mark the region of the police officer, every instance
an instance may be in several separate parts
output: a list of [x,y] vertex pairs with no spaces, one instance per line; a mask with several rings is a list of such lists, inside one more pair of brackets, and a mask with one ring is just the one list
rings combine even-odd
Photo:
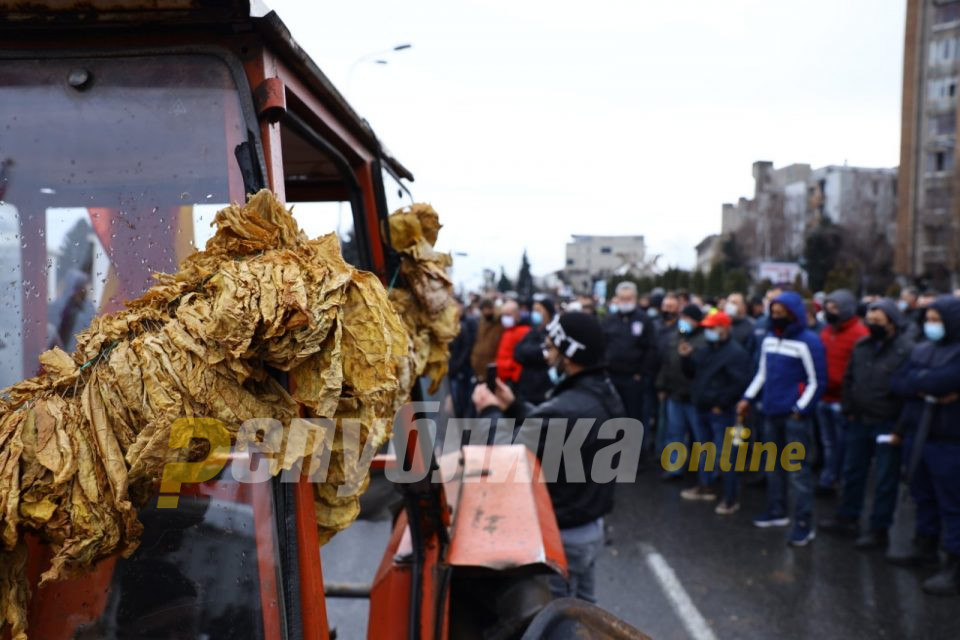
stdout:
[[914,551],[910,556],[889,558],[896,563],[922,563],[937,560],[937,543],[940,537],[947,557],[939,572],[923,582],[923,591],[935,595],[960,595],[960,299],[949,296],[939,296],[927,310],[923,327],[926,340],[913,348],[907,364],[898,371],[891,380],[891,389],[906,400],[899,424],[905,436],[905,446],[911,494],[916,504]]
[[627,417],[639,420],[643,418],[644,379],[651,375],[651,346],[654,339],[651,319],[637,304],[638,292],[634,282],[624,281],[617,285],[610,312],[601,324],[606,341],[606,363],[610,378],[624,403]]

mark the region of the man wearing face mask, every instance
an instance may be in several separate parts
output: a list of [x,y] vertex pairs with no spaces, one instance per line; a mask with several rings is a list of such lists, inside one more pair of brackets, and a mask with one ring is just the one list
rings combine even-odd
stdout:
[[516,395],[522,401],[538,404],[544,401],[547,393],[555,383],[551,377],[552,370],[547,365],[542,346],[546,336],[545,329],[555,316],[555,307],[551,300],[544,298],[533,303],[531,314],[531,328],[514,349],[514,359],[522,368],[516,389]]
[[[752,378],[752,359],[739,343],[732,338],[732,319],[722,311],[709,314],[701,323],[707,346],[696,350],[687,342],[681,343],[679,348],[684,374],[692,379],[691,398],[699,414],[694,433],[697,443],[715,442],[717,456],[713,469],[707,471],[704,459],[699,460],[698,485],[681,492],[681,498],[688,500],[712,500],[716,495],[712,486],[716,470],[724,451],[724,440],[728,429],[736,424],[736,404]],[[728,455],[722,463],[731,465],[724,473],[723,498],[714,511],[719,515],[731,515],[738,510],[738,475],[732,466],[737,454],[737,447],[728,446]]]
[[606,342],[605,361],[610,378],[620,395],[626,410],[626,417],[642,421],[643,417],[644,378],[651,374],[650,348],[653,337],[652,323],[646,313],[637,306],[637,287],[633,282],[625,281],[617,285],[614,300],[616,311],[608,313],[601,324]]
[[520,308],[517,302],[513,300],[508,300],[503,304],[500,318],[503,329],[501,334],[496,357],[497,377],[513,387],[518,383],[523,368],[514,358],[514,351],[516,347],[531,328],[529,323],[525,324],[521,322]]
[[[698,417],[697,411],[691,400],[691,380],[684,374],[681,360],[682,352],[689,348],[695,350],[706,346],[706,341],[700,328],[700,323],[703,319],[703,311],[695,304],[688,304],[683,310],[677,323],[676,329],[672,331],[665,342],[665,347],[661,354],[657,385],[658,391],[665,392],[666,404],[666,424],[665,445],[675,442],[685,442],[689,434],[694,434]],[[666,481],[682,478],[683,470],[679,468],[675,471],[665,471],[660,477]]]
[[[759,368],[737,408],[738,414],[745,415],[754,401],[760,399],[763,424],[762,442],[775,444],[779,453],[789,443],[798,443],[807,454],[813,438],[812,416],[826,383],[827,376],[824,347],[819,337],[806,328],[806,313],[801,296],[789,291],[781,294],[770,305],[770,329],[761,346]],[[805,459],[800,461],[800,469],[789,472],[781,466],[779,460],[773,460],[773,469],[767,472],[767,505],[765,511],[752,521],[759,528],[786,527],[791,523],[787,511],[788,479],[795,495],[795,522],[787,542],[794,546],[804,546],[814,539],[813,516],[813,479],[809,464]]]
[[902,330],[907,322],[892,299],[882,299],[871,304],[866,315],[869,336],[855,346],[843,383],[843,414],[847,417],[845,459],[840,503],[834,518],[820,521],[819,528],[825,532],[853,536],[859,534],[859,524],[871,461],[875,460],[876,472],[873,506],[869,530],[855,540],[854,546],[860,550],[886,547],[888,529],[892,525],[899,485],[900,448],[891,444],[889,438],[902,405],[902,400],[890,391],[890,382],[893,375],[908,359],[913,343]]
[[496,315],[494,302],[489,299],[483,299],[479,305],[480,313],[477,325],[476,336],[470,359],[472,369],[477,380],[485,380],[487,365],[495,361],[502,331],[502,326],[500,320]]
[[[473,399],[480,417],[495,420],[503,417],[514,418],[517,426],[513,441],[526,445],[542,459],[547,441],[574,439],[571,433],[578,423],[587,425],[589,429],[575,455],[583,476],[575,468],[566,468],[566,453],[555,482],[547,483],[568,563],[569,579],[551,575],[551,589],[556,597],[576,597],[595,603],[595,565],[603,546],[604,536],[603,517],[613,509],[614,485],[610,482],[597,482],[591,472],[597,452],[612,442],[601,438],[600,430],[605,421],[624,416],[624,408],[618,393],[603,370],[604,336],[596,317],[580,312],[567,312],[555,319],[547,328],[547,362],[559,372],[560,380],[545,402],[536,406],[519,402],[507,386],[499,383],[496,395],[483,384],[476,386]],[[639,441],[632,441],[632,455],[639,456]],[[549,435],[558,428],[566,433]]]
[[747,309],[745,299],[742,293],[736,292],[728,295],[723,311],[732,319],[731,337],[742,346],[750,356],[754,357],[757,345],[757,340],[754,334],[754,321],[747,316]]
[[926,311],[924,331],[927,340],[914,346],[906,364],[895,373],[891,381],[891,390],[905,400],[898,428],[904,435],[904,454],[907,459],[907,479],[916,506],[914,551],[906,556],[887,556],[892,563],[921,565],[938,563],[938,542],[941,538],[946,557],[939,572],[923,582],[923,590],[929,594],[947,596],[960,594],[960,299],[941,295]]
[[846,371],[856,343],[869,334],[867,329],[856,314],[857,301],[849,290],[839,289],[826,296],[824,308],[827,325],[820,334],[826,352],[828,375],[827,385],[818,409],[818,423],[823,450],[823,466],[817,488],[818,494],[830,494],[835,492],[842,472],[845,447],[845,420],[841,405],[844,375]]

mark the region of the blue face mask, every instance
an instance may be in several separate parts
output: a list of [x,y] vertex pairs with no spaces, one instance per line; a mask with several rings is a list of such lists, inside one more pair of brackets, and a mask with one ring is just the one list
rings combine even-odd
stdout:
[[556,367],[549,367],[547,373],[551,382],[555,387],[561,381],[563,376],[557,371]]
[[538,311],[532,311],[530,318],[532,325],[539,325],[543,322],[543,318],[542,314]]
[[619,306],[618,305],[614,303],[610,303],[608,306],[608,312],[612,314],[616,314],[619,310]]
[[942,340],[945,336],[945,329],[943,324],[938,322],[926,322],[924,325],[924,333],[927,339],[934,342]]
[[693,327],[689,321],[682,317],[678,322],[678,328],[680,333],[690,333],[693,331]]
[[704,335],[705,339],[709,342],[719,342],[720,338],[720,334],[714,329],[708,328],[704,330]]

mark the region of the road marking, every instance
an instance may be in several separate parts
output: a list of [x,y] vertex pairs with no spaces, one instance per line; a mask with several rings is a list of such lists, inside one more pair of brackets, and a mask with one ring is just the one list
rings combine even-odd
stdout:
[[651,545],[644,544],[640,545],[644,551],[646,564],[652,570],[662,589],[689,635],[694,640],[717,640],[716,636],[709,625],[694,604],[673,570],[663,557]]

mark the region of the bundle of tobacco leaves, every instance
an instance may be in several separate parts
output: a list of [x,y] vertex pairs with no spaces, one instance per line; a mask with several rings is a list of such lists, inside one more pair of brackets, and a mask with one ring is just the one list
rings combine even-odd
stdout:
[[[185,260],[176,274],[158,274],[156,284],[118,313],[99,316],[78,337],[73,355],[56,348],[41,354],[42,373],[5,390],[0,401],[0,628],[9,623],[14,640],[26,639],[26,612],[29,596],[25,573],[25,532],[33,532],[52,549],[52,562],[41,578],[41,584],[87,571],[95,562],[118,552],[127,556],[136,549],[142,529],[136,512],[156,490],[165,464],[201,457],[195,448],[175,449],[169,446],[171,424],[179,418],[200,417],[221,420],[240,449],[246,444],[240,426],[251,418],[270,418],[285,426],[302,413],[360,425],[360,438],[333,437],[326,481],[314,485],[321,542],[352,523],[359,511],[359,492],[337,493],[341,484],[366,484],[368,471],[357,467],[358,453],[347,448],[379,447],[388,437],[392,418],[420,374],[430,375],[437,384],[445,371],[448,345],[458,326],[445,257],[432,251],[439,225],[433,209],[420,207],[390,216],[394,244],[403,255],[402,272],[407,289],[393,288],[391,298],[375,275],[355,269],[342,260],[338,238],[333,233],[311,240],[297,227],[294,218],[266,189],[251,197],[245,206],[230,206],[216,214],[217,232],[202,250]],[[291,466],[286,457],[270,462],[273,474]],[[275,371],[288,372],[291,392],[275,380]],[[304,445],[281,433],[286,446]]]

